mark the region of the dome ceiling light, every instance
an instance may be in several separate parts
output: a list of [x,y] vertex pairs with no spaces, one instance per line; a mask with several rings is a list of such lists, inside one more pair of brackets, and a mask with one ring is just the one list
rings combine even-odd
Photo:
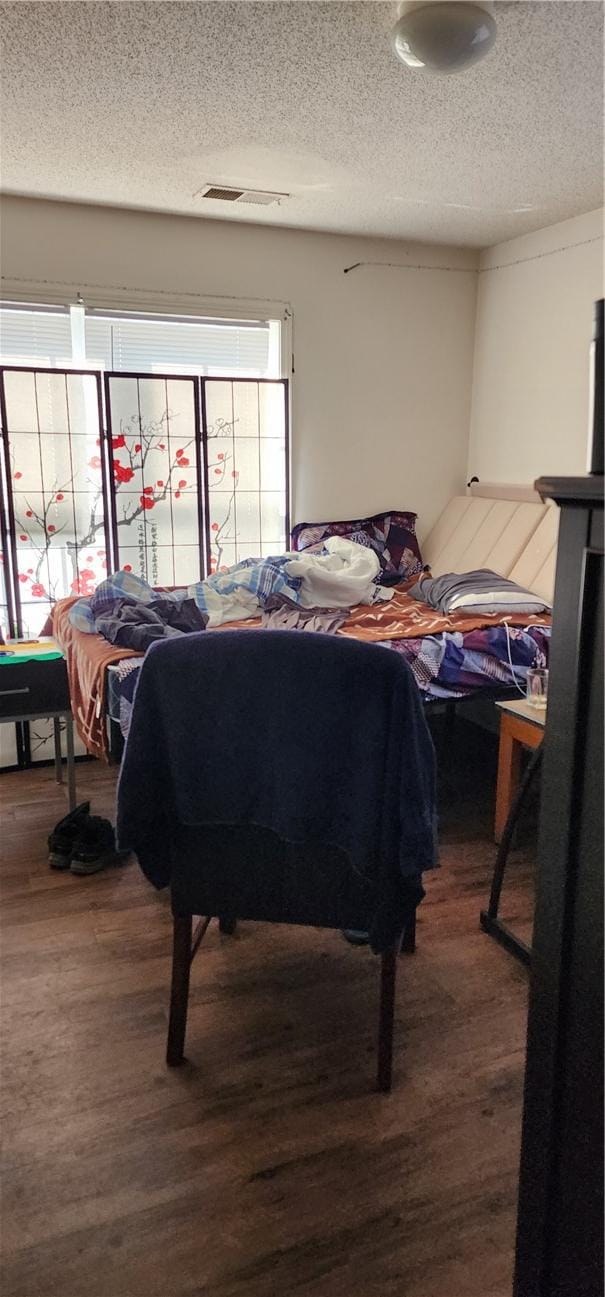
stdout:
[[443,74],[449,74],[465,70],[483,58],[490,50],[496,39],[497,27],[491,2],[477,3],[466,0],[412,0],[400,6],[400,16],[393,30],[392,43],[396,55],[407,67],[415,69],[421,68]]

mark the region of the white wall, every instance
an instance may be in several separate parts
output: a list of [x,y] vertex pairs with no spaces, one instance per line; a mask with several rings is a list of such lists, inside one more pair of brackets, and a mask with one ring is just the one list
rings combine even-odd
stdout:
[[[396,507],[418,511],[420,534],[426,533],[451,495],[460,490],[465,481],[472,372],[477,255],[469,251],[295,231],[105,208],[4,197],[2,201],[1,266],[5,296],[36,292],[39,301],[64,292],[67,301],[90,286],[128,302],[128,290],[207,296],[268,299],[289,302],[294,314],[295,375],[293,393],[293,521],[344,517]],[[342,268],[361,259],[457,266],[465,273],[364,267],[344,276]]]
[[544,474],[584,474],[588,431],[589,359],[593,302],[603,295],[603,211],[596,211],[491,248],[481,256],[477,310],[471,428],[469,446],[468,472],[486,481],[529,483]]

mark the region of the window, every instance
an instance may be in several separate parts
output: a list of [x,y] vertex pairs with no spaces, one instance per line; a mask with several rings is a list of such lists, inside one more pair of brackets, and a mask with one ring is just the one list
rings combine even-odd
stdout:
[[211,570],[219,570],[247,558],[281,553],[287,546],[287,404],[281,383],[206,379],[204,383],[204,408],[206,435],[204,442],[206,478],[208,489],[209,552]]
[[198,382],[186,377],[170,378],[111,374],[107,376],[106,389],[110,434],[107,441],[110,474],[113,484],[115,566],[134,571],[154,585],[187,585],[198,580],[205,567],[203,523],[204,518],[203,495],[200,491],[200,460],[203,450],[198,433]]
[[66,368],[71,366],[113,371],[269,378],[281,378],[281,323],[278,319],[243,320],[107,311],[82,306],[46,307],[5,304],[0,307],[0,355],[4,364]]
[[2,620],[4,626],[8,609],[12,611],[11,621],[19,631],[32,636],[39,633],[54,601],[66,595],[89,592],[107,573],[109,531],[103,479],[94,466],[100,463],[100,379],[94,374],[6,369],[2,382],[3,442],[7,499],[4,509],[6,532],[2,549],[8,560],[7,601]]
[[2,306],[0,310],[0,355],[4,364],[47,367],[64,367],[72,364],[72,330],[70,312],[68,308],[37,307],[33,309]]
[[3,521],[6,560],[0,597],[1,622],[37,634],[52,601],[73,593],[89,593],[108,571],[120,566],[132,568],[154,584],[182,585],[244,559],[282,551],[287,547],[287,389],[281,378],[282,324],[277,318],[248,320],[112,311],[75,305],[45,306],[4,303],[0,308],[0,362],[6,367],[2,380],[4,458]]
[[[278,319],[244,320],[142,314],[86,309],[82,306],[0,305],[0,550],[0,626],[5,634],[39,635],[56,599],[89,594],[110,571],[128,567],[156,585],[185,585],[246,558],[283,552],[288,543],[288,383],[281,378],[282,325]],[[0,767],[50,757],[50,726],[37,722],[35,727],[0,728]]]
[[265,377],[279,377],[279,321],[246,322],[157,317],[132,317],[94,312],[85,316],[86,361],[95,367],[113,371],[174,373],[178,374]]
[[106,373],[104,383],[100,372],[0,367],[0,408],[2,412],[2,488],[0,493],[3,539],[5,599],[0,615],[11,633],[38,635],[54,601],[73,594],[89,595],[108,572],[124,566],[156,586],[187,585],[245,559],[285,551],[288,537],[287,440],[287,381],[277,380]]

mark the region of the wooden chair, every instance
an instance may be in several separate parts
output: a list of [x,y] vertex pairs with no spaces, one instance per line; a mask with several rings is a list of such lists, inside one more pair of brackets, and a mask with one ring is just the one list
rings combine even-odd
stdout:
[[[222,932],[233,932],[238,919],[341,929],[370,930],[377,905],[389,899],[378,893],[378,884],[352,870],[344,853],[321,844],[303,847],[285,843],[271,832],[254,827],[180,828],[175,833],[173,845],[171,896],[174,921],[172,979],[167,1050],[167,1065],[176,1066],[183,1063],[191,963],[213,916],[218,918]],[[415,946],[415,909],[419,895],[410,893],[409,904],[400,909],[401,925],[395,941],[381,956],[377,1087],[387,1093],[391,1088],[396,971],[399,952],[413,953]],[[204,916],[193,932],[193,916]]]

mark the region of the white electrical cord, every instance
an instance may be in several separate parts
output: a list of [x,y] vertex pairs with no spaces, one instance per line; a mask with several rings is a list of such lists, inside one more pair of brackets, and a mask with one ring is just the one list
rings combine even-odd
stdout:
[[[516,677],[515,670],[512,661],[510,642],[510,629],[508,619],[503,622],[506,631],[507,649],[508,661],[513,679],[513,683],[523,697],[526,698],[526,688],[521,687]],[[529,626],[524,629],[528,631],[534,628]]]
[[520,686],[517,680],[514,667],[512,661],[512,657],[510,643],[510,629],[508,621],[504,621],[504,625],[506,633],[507,650],[508,660],[514,685],[525,698],[527,691]]

